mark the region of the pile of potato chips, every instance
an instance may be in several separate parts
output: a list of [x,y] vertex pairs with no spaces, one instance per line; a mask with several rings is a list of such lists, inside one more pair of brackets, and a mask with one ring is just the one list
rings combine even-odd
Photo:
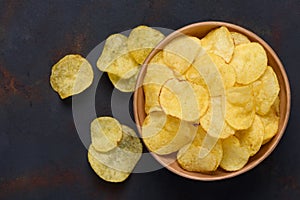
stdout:
[[143,140],[150,151],[162,155],[177,152],[177,160],[181,167],[188,171],[203,172],[213,172],[220,167],[227,171],[237,171],[247,164],[249,158],[257,153],[263,144],[267,143],[277,132],[279,120],[279,85],[276,75],[271,66],[268,66],[268,60],[264,48],[258,43],[250,41],[246,36],[236,32],[231,32],[225,27],[220,27],[211,31],[202,39],[185,35],[178,36],[165,46],[150,62],[144,79],[143,88],[145,96],[145,111],[147,115],[143,123],[142,132]]

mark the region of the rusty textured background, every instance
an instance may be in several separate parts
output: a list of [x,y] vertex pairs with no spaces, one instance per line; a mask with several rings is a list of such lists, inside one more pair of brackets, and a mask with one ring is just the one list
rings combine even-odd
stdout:
[[[287,0],[267,1],[261,0],[243,1],[237,0],[231,1],[203,0],[187,1],[173,1],[169,0],[151,1],[136,1],[132,0],[110,1],[0,1],[0,199],[170,199],[201,199],[205,197],[211,199],[297,199],[300,195],[300,119],[299,50],[299,36],[300,4],[298,0]],[[73,122],[70,98],[62,102],[49,86],[49,78],[51,66],[64,55],[70,53],[79,53],[85,56],[100,42],[113,33],[126,30],[141,24],[176,29],[191,23],[206,20],[220,20],[235,23],[250,29],[268,42],[278,54],[284,64],[290,80],[292,92],[292,112],[287,130],[282,140],[274,152],[259,166],[247,173],[232,179],[216,182],[198,182],[178,177],[165,169],[143,174],[133,174],[126,182],[119,184],[110,184],[99,179],[90,168],[86,160],[86,151],[77,134]],[[97,110],[109,115],[111,85],[105,75],[101,81],[102,92],[107,93],[107,98],[97,104]]]

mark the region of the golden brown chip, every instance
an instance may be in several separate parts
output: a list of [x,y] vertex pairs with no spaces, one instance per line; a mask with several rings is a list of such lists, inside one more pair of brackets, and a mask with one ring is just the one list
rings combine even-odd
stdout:
[[223,83],[224,87],[227,88],[234,86],[234,85],[236,81],[236,74],[234,69],[231,65],[227,64],[220,56],[210,53],[209,55],[214,63],[217,67],[221,76]]
[[130,174],[130,172],[124,172],[116,170],[106,166],[107,165],[102,164],[100,160],[98,160],[96,155],[99,154],[91,144],[88,151],[88,160],[90,164],[91,167],[98,176],[104,180],[110,182],[122,182],[127,179]]
[[234,45],[233,40],[230,33],[226,27],[223,26],[221,27],[213,30],[208,33],[201,41],[202,46],[207,52],[216,54],[217,55],[223,58],[227,63],[230,62],[234,49]]
[[122,78],[110,73],[108,73],[109,78],[112,83],[114,86],[114,87],[123,92],[131,92],[135,91],[136,84],[137,78],[139,74],[139,71],[131,77],[127,79]]
[[277,134],[279,123],[279,118],[276,113],[276,107],[272,107],[268,113],[266,115],[262,116],[258,115],[260,118],[264,127],[264,135],[262,144],[266,144],[268,142]]
[[223,153],[223,157],[220,164],[220,167],[227,171],[235,171],[239,170],[244,167],[247,163],[250,156],[247,148],[243,146],[241,146],[239,140],[235,136],[231,136],[222,141]]
[[[222,110],[221,105],[216,105],[216,103],[222,103],[218,101],[214,101],[214,97],[211,101],[213,103],[209,104],[208,109],[206,113],[203,117],[200,118],[200,123],[203,128],[210,136],[223,139],[235,134],[235,130],[227,124],[227,123],[224,118],[224,115]],[[212,114],[212,106],[214,106],[214,112],[217,112],[213,115]],[[213,116],[216,118],[212,119]]]
[[165,63],[171,68],[175,71],[182,75],[184,74],[184,73],[190,66],[198,54],[201,48],[200,42],[199,38],[182,35],[182,36],[176,38],[169,43],[167,45],[164,49],[163,51],[163,55]]
[[142,153],[142,145],[139,138],[136,135],[134,131],[130,128],[124,125],[122,125],[122,139],[117,147],[107,152],[98,152],[95,156],[99,161],[100,162],[110,168],[120,171],[127,172],[131,172],[140,158]]
[[200,118],[200,107],[198,104],[197,96],[192,86],[188,81],[184,81],[174,78],[167,80],[161,89],[159,97],[159,102],[161,107],[166,114],[173,116],[186,121],[193,122],[197,122]]
[[146,58],[150,53],[155,46],[162,40],[164,39],[164,35],[159,31],[147,26],[141,26],[136,27],[132,30],[128,38],[128,48],[131,54],[136,61],[137,63],[142,64]]
[[241,130],[249,128],[252,124],[255,116],[255,106],[253,94],[253,90],[251,85],[247,86],[235,87],[229,89],[227,92],[226,100],[225,115],[226,122],[232,127],[237,130]]
[[200,85],[205,88],[207,88],[207,86],[204,78],[203,77],[193,65],[186,71],[185,76],[185,78],[192,83]]
[[191,123],[179,120],[179,119],[171,116],[167,116],[164,112],[159,111],[157,112],[151,112],[145,119],[142,128],[142,133],[143,139],[145,143],[149,150],[158,154],[169,154],[179,150],[181,148],[192,141],[198,128]]
[[236,46],[240,44],[250,43],[250,40],[247,38],[248,37],[240,33],[236,32],[230,32],[232,38],[235,45]]
[[[220,141],[217,141],[211,149],[208,149],[202,145],[204,141],[205,137],[208,137],[205,132],[200,126],[197,132],[197,134],[192,144],[189,144],[180,149],[177,155],[177,160],[180,166],[184,169],[189,171],[200,172],[210,172],[215,171],[218,167],[222,159],[223,153],[222,146]],[[205,156],[203,157],[200,155],[204,152]]]
[[268,113],[268,112],[278,96],[280,89],[276,74],[275,73],[272,68],[268,66],[264,74],[257,81],[253,83],[254,92],[256,104],[256,112],[261,115]]
[[99,117],[92,121],[90,129],[91,129],[91,140],[94,147],[97,151],[102,152],[106,152],[111,150],[118,146],[119,141],[122,139],[122,129],[120,123],[115,119],[111,117]]
[[161,110],[160,105],[158,99],[160,91],[162,86],[167,80],[175,77],[173,71],[165,65],[164,65],[160,63],[159,64],[155,63],[156,64],[152,63],[147,66],[147,70],[143,83],[143,88],[145,96],[145,111],[147,114],[153,111]]
[[252,125],[249,129],[241,131],[238,131],[235,136],[239,139],[241,145],[246,147],[248,149],[250,156],[252,156],[256,154],[259,150],[262,144],[264,136],[264,127],[262,122],[260,118],[256,114]]
[[162,50],[161,52],[160,50],[158,53],[153,56],[149,63],[157,64],[166,65],[164,61],[163,54]]
[[235,47],[234,53],[232,59],[230,63],[234,68],[236,72],[237,77],[236,78],[237,83],[244,84],[248,84],[253,82],[256,80],[263,74],[267,67],[267,57],[266,53],[264,49],[260,44],[255,42],[245,44],[241,44]]
[[97,66],[99,70],[113,74],[124,79],[127,79],[131,77],[137,73],[139,69],[139,64],[135,62],[135,60],[131,57],[129,52],[127,48],[127,37],[121,34],[113,34],[107,38],[102,53],[97,62]]
[[73,95],[80,93],[86,89],[92,84],[93,78],[93,71],[91,66],[86,59],[79,55],[67,55],[52,67],[52,70],[50,78],[50,83],[54,91],[56,91],[62,99],[66,98]]

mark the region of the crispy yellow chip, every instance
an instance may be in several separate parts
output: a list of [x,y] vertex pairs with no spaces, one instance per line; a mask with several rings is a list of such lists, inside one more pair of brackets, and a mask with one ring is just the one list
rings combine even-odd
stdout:
[[[221,96],[225,94],[225,87],[223,83],[223,80],[222,75],[219,70],[215,63],[213,61],[211,57],[203,50],[202,49],[195,59],[190,69],[192,70],[192,75],[188,77],[186,73],[186,75],[187,79],[194,83],[201,85],[205,85],[209,91],[210,95],[210,96],[214,97],[215,96]],[[198,73],[198,77],[196,72],[195,71],[195,69]],[[199,81],[198,83],[196,82]]]
[[260,118],[264,127],[264,135],[262,144],[266,144],[268,142],[277,134],[279,123],[279,118],[277,115],[276,111],[276,107],[271,107],[270,111],[265,115],[263,116],[258,115]]
[[79,55],[67,55],[52,67],[52,70],[50,78],[50,83],[54,91],[56,91],[62,99],[66,98],[73,95],[80,93],[86,89],[92,84],[93,78],[93,71],[91,66],[86,59]]
[[262,122],[260,118],[256,115],[253,122],[252,126],[248,129],[246,130],[238,131],[235,136],[239,139],[241,145],[246,147],[248,149],[250,156],[252,156],[256,154],[259,150],[262,144],[264,136],[264,127]]
[[194,90],[194,94],[196,98],[198,101],[198,105],[200,113],[200,117],[202,117],[207,111],[209,103],[209,94],[206,88],[205,88],[200,85],[195,84],[191,83],[189,84],[191,85],[193,90]]
[[186,71],[185,76],[185,78],[189,81],[195,84],[201,85],[203,87],[207,88],[206,82],[205,81],[203,77],[193,65]]
[[226,27],[223,26],[221,27],[211,31],[202,39],[201,40],[202,47],[208,52],[213,53],[223,58],[227,63],[231,60],[234,49],[234,45],[233,40],[230,33]]
[[272,107],[275,111],[277,116],[281,115],[280,114],[280,100],[279,95],[275,100],[272,106]]
[[137,63],[142,64],[146,58],[150,53],[155,46],[162,40],[164,39],[164,35],[159,31],[147,26],[138,26],[132,30],[128,38],[128,43],[127,41],[128,48],[131,54],[136,61]]
[[278,96],[280,90],[279,85],[276,74],[275,73],[272,68],[268,66],[264,74],[257,81],[253,83],[254,92],[256,104],[256,112],[261,115],[268,113],[268,112]]
[[149,150],[158,154],[169,154],[179,150],[181,148],[192,141],[196,133],[197,129],[193,124],[188,122],[182,121],[177,118],[170,116],[168,116],[164,113],[160,111],[152,112],[145,118],[142,128],[142,136],[145,143]]
[[107,38],[102,53],[97,62],[97,67],[102,71],[110,73],[122,78],[127,79],[131,77],[137,73],[139,69],[139,64],[135,62],[135,60],[131,57],[129,52],[127,48],[127,37],[121,34],[113,34]]
[[[214,99],[213,99],[210,101],[214,103],[209,104],[208,109],[206,113],[203,117],[200,118],[200,123],[203,128],[210,136],[223,139],[235,134],[235,130],[227,124],[227,123],[224,118],[224,115],[222,111],[221,105],[216,105],[216,103],[221,103],[218,101],[214,101]],[[214,106],[214,112],[220,112],[218,113],[212,114],[212,106]],[[215,118],[213,119],[212,117],[214,116]]]
[[255,116],[255,106],[253,94],[253,90],[251,85],[247,86],[235,87],[228,89],[226,97],[225,118],[227,123],[232,127],[237,130],[241,130],[249,128],[252,124]]
[[130,174],[130,172],[125,172],[116,170],[106,166],[107,165],[102,164],[100,160],[97,159],[97,155],[98,153],[92,145],[90,145],[88,152],[88,160],[90,164],[91,167],[98,176],[104,180],[110,182],[122,182],[127,179]]
[[227,64],[220,56],[210,53],[209,55],[216,66],[217,66],[222,78],[223,84],[225,88],[233,87],[236,81],[236,74],[234,69],[231,65]]
[[199,39],[195,37],[192,37],[183,35],[181,36],[176,38],[166,45],[166,46],[163,50],[163,55],[165,63],[171,68],[175,71],[183,75],[184,73],[190,66],[198,54],[201,49],[201,44]]
[[127,79],[121,78],[113,74],[109,73],[108,74],[110,80],[114,86],[114,87],[123,92],[131,92],[135,91],[136,84],[137,78],[139,74],[139,71],[131,77]]
[[163,54],[163,53],[164,52],[160,51],[158,53],[154,55],[152,59],[151,59],[149,63],[159,64],[164,65],[166,65],[164,61]]
[[200,118],[200,105],[198,105],[197,95],[192,86],[188,81],[179,80],[175,78],[167,80],[161,89],[159,97],[159,102],[161,107],[166,114],[173,116],[186,121],[193,122],[197,122]]
[[145,96],[145,111],[147,114],[153,111],[161,110],[160,105],[158,99],[160,91],[162,86],[167,80],[175,77],[173,71],[165,65],[161,64],[162,63],[157,64],[152,63],[147,66],[147,70],[143,83],[143,88]]
[[250,43],[250,40],[247,38],[248,37],[240,33],[236,32],[230,32],[232,38],[235,46],[239,45],[240,44]]
[[220,167],[227,171],[236,171],[242,168],[247,164],[249,157],[250,156],[247,148],[241,145],[238,139],[234,136],[230,136],[222,141],[223,153],[223,157],[220,164]]
[[107,152],[99,152],[95,155],[98,160],[103,164],[110,168],[120,171],[127,172],[131,172],[140,158],[142,153],[142,145],[139,138],[136,135],[134,131],[130,128],[124,125],[122,125],[122,130],[123,134],[122,139],[117,147]]
[[[220,141],[217,141],[211,149],[208,149],[202,145],[205,137],[208,137],[205,132],[200,126],[197,132],[197,133],[197,134],[192,144],[189,144],[180,149],[177,155],[177,160],[180,166],[184,169],[189,171],[200,172],[210,172],[215,171],[218,167],[221,161],[223,154],[222,146]],[[201,152],[205,152],[206,156],[202,157],[201,156]]]
[[94,147],[97,151],[102,152],[106,152],[111,150],[118,146],[119,141],[122,139],[122,129],[120,123],[115,119],[111,117],[99,117],[92,121],[90,129],[91,131],[91,140]]
[[267,67],[267,57],[266,53],[264,49],[260,44],[255,42],[245,44],[241,44],[235,47],[234,53],[232,59],[230,63],[234,68],[236,72],[237,77],[236,81],[241,84],[248,84],[253,82],[256,80],[263,74]]

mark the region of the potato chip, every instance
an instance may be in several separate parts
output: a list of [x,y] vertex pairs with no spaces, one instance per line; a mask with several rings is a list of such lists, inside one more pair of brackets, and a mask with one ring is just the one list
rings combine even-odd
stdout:
[[248,149],[250,156],[252,156],[256,154],[259,150],[262,144],[264,136],[264,127],[262,122],[260,118],[256,114],[252,125],[249,129],[240,131],[238,131],[235,135],[239,140],[241,145],[246,147]]
[[[217,109],[213,112],[221,112],[219,113],[214,115],[216,119],[212,119],[212,105],[211,103],[208,107],[208,109],[204,116],[200,118],[200,123],[203,128],[210,136],[218,138],[224,139],[230,136],[235,134],[235,130],[227,124],[227,123],[224,118],[224,115],[222,111],[221,105],[218,105],[212,104],[216,106],[213,108]],[[211,100],[214,102],[216,101]],[[216,103],[220,103],[218,102],[216,102]]]
[[195,84],[191,83],[189,84],[191,85],[193,90],[194,90],[194,94],[196,98],[198,101],[198,105],[200,113],[200,117],[202,117],[206,112],[208,108],[209,102],[209,94],[206,88],[205,88],[200,85]]
[[[197,84],[204,85],[206,86],[209,91],[210,95],[210,96],[214,97],[215,96],[220,96],[224,95],[225,86],[223,84],[222,76],[218,68],[212,60],[210,56],[206,52],[201,50],[197,57],[195,59],[192,65],[193,68],[197,71],[200,76],[196,76],[194,77],[194,81],[192,80],[190,81],[194,82],[198,80],[200,80],[201,81]],[[204,82],[203,84],[202,80],[203,78]],[[189,79],[191,78],[187,77],[189,81]]]
[[203,87],[207,88],[206,82],[205,81],[203,77],[193,65],[185,72],[185,78],[192,83],[200,85]]
[[277,134],[278,130],[279,122],[279,118],[276,113],[276,107],[272,107],[269,112],[266,115],[262,116],[258,115],[260,118],[264,127],[264,135],[262,144],[266,144],[268,142]]
[[217,55],[223,58],[227,63],[230,62],[234,49],[234,45],[233,40],[230,33],[226,27],[222,26],[222,27],[216,29],[209,32],[201,41],[202,46],[207,52],[216,54]]
[[121,34],[113,34],[107,38],[102,53],[97,62],[97,66],[99,70],[113,74],[124,79],[127,79],[138,73],[139,69],[139,66],[131,56],[127,48],[127,41],[128,41],[127,37]]
[[102,152],[106,152],[111,150],[118,146],[119,141],[122,139],[122,129],[120,123],[115,119],[111,117],[99,117],[92,121],[90,129],[91,129],[91,140],[94,147],[97,151]]
[[263,115],[267,113],[268,112],[278,96],[280,88],[279,85],[276,75],[272,68],[268,66],[265,72],[253,85],[256,104],[256,111],[258,114]]
[[164,52],[160,51],[159,52],[155,54],[152,58],[149,63],[157,64],[166,65],[164,61],[163,54],[163,53]]
[[123,92],[131,92],[135,91],[136,84],[137,78],[139,74],[139,71],[131,77],[127,79],[122,78],[110,73],[108,73],[109,78],[112,83],[114,86],[114,87]]
[[183,75],[184,73],[190,66],[198,54],[201,48],[200,41],[198,38],[189,36],[182,35],[182,36],[176,38],[166,45],[166,46],[163,50],[163,55],[165,63],[171,68],[175,71]]
[[138,26],[132,30],[128,38],[128,43],[127,41],[128,48],[131,54],[136,61],[137,63],[142,64],[146,58],[150,53],[155,46],[162,40],[164,39],[164,35],[159,31],[147,26]]
[[270,107],[273,108],[275,111],[277,116],[281,115],[280,114],[280,99],[278,95],[274,102],[272,106]]
[[107,152],[98,152],[94,155],[98,160],[100,162],[110,168],[116,170],[124,172],[131,172],[140,158],[142,153],[142,145],[139,139],[136,135],[134,131],[130,128],[124,125],[122,125],[122,130],[123,134],[122,139],[117,147]]
[[236,32],[230,32],[232,38],[235,46],[239,45],[240,44],[250,43],[250,40],[247,38],[248,37],[240,33]]
[[[197,134],[192,144],[189,144],[180,149],[177,155],[177,160],[180,166],[184,169],[189,171],[200,172],[210,172],[215,171],[218,167],[222,159],[223,153],[222,146],[220,141],[217,141],[215,145],[210,150],[202,146],[205,136],[206,138],[206,134],[204,130],[200,127],[198,128]],[[206,156],[202,157],[200,156],[201,152],[205,152]]]
[[161,155],[173,153],[192,141],[196,133],[197,129],[193,124],[188,122],[182,121],[175,117],[169,116],[159,110],[158,112],[151,112],[145,119],[143,123],[142,130],[142,136],[145,143],[149,150],[156,153]]
[[173,116],[186,121],[193,122],[197,122],[200,118],[200,106],[198,103],[196,92],[193,90],[192,86],[188,81],[184,81],[175,78],[167,80],[161,89],[159,97],[159,102],[161,107],[166,114]]
[[50,78],[50,83],[54,91],[58,93],[61,99],[64,99],[70,96],[81,93],[91,85],[93,80],[93,71],[91,66],[86,59],[79,55],[67,55],[58,62],[53,66]]
[[97,159],[98,150],[97,152],[93,146],[94,145],[90,145],[88,152],[88,160],[90,164],[91,167],[98,176],[104,180],[110,182],[122,182],[127,179],[130,174],[130,172],[124,172],[113,169],[101,163],[101,161]]
[[247,86],[235,87],[228,89],[226,97],[225,118],[227,123],[232,127],[237,130],[241,130],[249,128],[252,124],[255,116],[255,106],[253,94],[253,90],[251,85]]
[[245,44],[241,44],[235,47],[234,53],[232,59],[230,63],[234,68],[236,72],[237,77],[236,78],[237,83],[244,84],[248,84],[253,82],[256,80],[263,74],[267,67],[267,57],[266,53],[264,49],[260,44],[255,42]]
[[213,54],[209,54],[210,57],[214,63],[217,67],[221,75],[224,87],[227,88],[234,86],[234,85],[236,81],[236,74],[234,68],[230,65],[225,62],[220,56]]
[[167,80],[175,77],[173,71],[165,65],[161,64],[154,64],[152,63],[147,66],[147,70],[143,83],[143,88],[145,96],[145,111],[147,114],[153,111],[161,110],[160,105],[158,99],[161,87]]
[[239,170],[244,167],[247,163],[250,155],[249,154],[248,149],[240,144],[239,140],[235,136],[231,136],[222,141],[223,153],[223,157],[220,164],[220,167],[227,171],[235,171]]

